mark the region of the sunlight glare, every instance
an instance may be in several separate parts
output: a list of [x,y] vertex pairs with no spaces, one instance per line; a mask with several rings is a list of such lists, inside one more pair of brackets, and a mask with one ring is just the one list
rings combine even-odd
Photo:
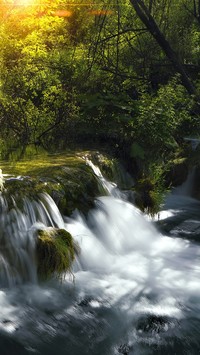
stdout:
[[36,0],[16,0],[15,2],[15,6],[17,6],[26,7],[31,6],[36,4]]

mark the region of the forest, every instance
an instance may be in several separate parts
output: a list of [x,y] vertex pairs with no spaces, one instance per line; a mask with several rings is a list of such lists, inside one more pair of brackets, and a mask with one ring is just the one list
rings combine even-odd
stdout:
[[0,6],[0,74],[0,125],[1,157],[6,159],[12,150],[32,144],[43,147],[49,151],[61,149],[82,147],[88,149],[99,148],[125,160],[129,170],[135,170],[139,177],[150,176],[155,180],[169,170],[171,162],[188,155],[184,139],[188,137],[198,138],[200,125],[200,79],[199,75],[200,63],[200,0],[115,0],[73,1],[58,0],[53,2],[49,0],[0,0]]
[[0,355],[7,355],[181,355],[198,355],[200,351],[200,143],[200,0],[0,0]]

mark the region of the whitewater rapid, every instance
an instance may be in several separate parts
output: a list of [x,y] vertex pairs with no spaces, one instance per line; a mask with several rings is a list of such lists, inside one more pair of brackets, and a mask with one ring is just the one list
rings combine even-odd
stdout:
[[[178,237],[180,223],[192,219],[196,223],[200,223],[199,209],[200,205],[198,201],[188,199],[185,205],[186,197],[172,197],[165,211],[171,210],[162,221],[163,225],[173,222],[172,233],[163,234],[132,204],[123,199],[114,186],[114,193],[97,199],[95,208],[85,217],[77,211],[69,218],[62,216],[55,203],[49,195],[43,193],[37,201],[24,200],[22,210],[15,206],[10,212],[5,201],[1,199],[1,245],[7,246],[8,238],[10,251],[6,268],[2,262],[0,275],[2,286],[0,293],[0,349],[3,354],[46,354],[77,355],[154,354],[198,354],[200,350],[198,339],[200,328],[200,262],[199,264],[200,248],[198,243]],[[42,284],[37,282],[34,254],[36,228],[52,227],[68,229],[80,247],[80,253],[73,266],[74,279],[67,275],[61,283],[53,279]],[[110,184],[105,185],[109,193]],[[187,216],[193,211],[192,217]]]

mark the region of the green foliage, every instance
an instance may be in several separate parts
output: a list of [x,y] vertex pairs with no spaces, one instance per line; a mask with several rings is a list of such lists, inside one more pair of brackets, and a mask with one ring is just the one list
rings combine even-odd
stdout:
[[78,109],[75,103],[75,91],[72,84],[66,81],[72,74],[71,65],[71,60],[65,60],[71,51],[68,32],[67,32],[64,19],[49,14],[39,17],[37,12],[32,11],[19,22],[17,18],[18,13],[10,13],[2,28],[2,34],[3,40],[0,46],[1,67],[0,108],[1,137],[10,137],[10,140],[24,144],[32,142],[42,142],[42,138],[47,132],[55,130],[64,120],[66,127],[71,117],[76,117]]
[[[193,98],[189,98],[171,64],[165,56],[158,44],[139,19],[129,0],[115,3],[97,0],[92,3],[82,3],[78,7],[75,0],[69,3],[64,0],[47,1],[25,8],[4,4],[4,11],[0,10],[1,31],[0,54],[0,137],[4,151],[8,147],[33,143],[53,148],[65,147],[73,142],[90,145],[99,142],[114,147],[117,154],[136,161],[142,172],[153,161],[159,161],[160,157],[165,161],[178,149],[178,145],[185,135],[192,134],[199,129],[199,109]],[[174,1],[162,0],[152,2],[151,14],[184,65],[192,79],[196,80],[199,69],[199,24],[195,15],[191,0],[180,0]],[[62,12],[68,11],[68,17],[61,16]],[[199,93],[199,84],[197,79],[196,88]],[[144,1],[149,7],[150,1]]]
[[135,158],[139,158],[143,160],[145,156],[145,154],[144,149],[140,146],[141,145],[137,143],[133,143],[131,146],[130,155],[130,157]]
[[136,121],[132,123],[134,130],[139,142],[145,147],[145,151],[149,153],[155,154],[158,156],[168,150],[173,150],[177,148],[176,140],[181,133],[180,128],[185,120],[192,120],[190,112],[193,102],[193,100],[188,97],[186,92],[182,85],[175,78],[167,85],[163,86],[158,90],[156,95],[149,94],[145,92],[141,96],[138,102],[138,115]]
[[73,241],[71,234],[65,230],[61,229],[50,228],[45,230],[38,230],[38,238],[36,244],[36,252],[38,267],[38,274],[41,279],[46,279],[54,275],[60,278],[65,273],[72,273],[72,264],[75,258],[75,256],[78,252],[78,248]]
[[153,216],[155,214],[160,210],[161,206],[166,195],[167,189],[165,185],[165,181],[164,179],[167,167],[162,161],[158,162],[148,162],[148,166],[146,167],[146,171],[143,172],[143,176],[138,180],[135,186],[136,198],[136,203],[139,208],[143,211]]

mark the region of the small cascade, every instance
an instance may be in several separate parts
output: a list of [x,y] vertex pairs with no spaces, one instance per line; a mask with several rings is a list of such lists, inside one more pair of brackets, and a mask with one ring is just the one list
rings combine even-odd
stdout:
[[103,176],[99,167],[93,164],[92,161],[87,158],[86,157],[86,162],[92,169],[99,182],[100,188],[101,192],[102,190],[102,195],[106,195],[104,194],[110,195],[117,198],[127,199],[126,194],[120,190],[119,189],[116,184],[110,181],[109,181]]
[[[91,312],[96,312],[96,307],[100,309],[99,314],[103,313],[108,314],[108,320],[105,315],[105,321],[112,325],[111,329],[105,330],[111,338],[114,345],[106,353],[106,347],[101,346],[101,353],[96,342],[91,354],[100,355],[104,353],[114,355],[121,353],[120,349],[128,349],[124,354],[142,354],[180,353],[185,347],[190,354],[195,349],[200,327],[199,320],[195,318],[200,311],[200,285],[199,281],[200,275],[199,261],[200,255],[200,247],[185,240],[168,237],[159,233],[150,222],[146,220],[140,211],[127,201],[108,195],[97,200],[96,209],[90,212],[87,221],[80,216],[68,221],[67,228],[72,234],[80,246],[81,252],[79,259],[79,267],[74,270],[77,289],[81,298]],[[190,336],[188,344],[183,340]],[[116,330],[116,321],[121,331]],[[195,208],[199,210],[199,203]],[[184,347],[179,347],[182,342]],[[196,319],[190,321],[190,317]],[[118,316],[116,320],[116,312]]]
[[35,249],[36,233],[38,228],[42,229],[48,227],[47,226],[64,228],[64,222],[58,209],[54,202],[48,194],[41,194],[40,199],[32,201],[25,197],[21,203],[20,209],[17,205],[13,197],[12,200],[12,206],[9,206],[5,197],[1,193],[0,200],[0,223],[1,227],[0,232],[0,285],[4,287],[10,286],[9,287],[26,282],[30,282],[35,283],[37,279],[36,270]]
[[[19,353],[26,354],[34,353],[52,355],[58,352],[61,355],[71,354],[114,355],[124,354],[129,355],[138,355],[183,354],[198,354],[200,350],[199,340],[200,323],[199,319],[200,309],[200,269],[199,264],[200,246],[186,239],[176,238],[176,234],[169,236],[162,234],[155,227],[134,205],[128,202],[114,184],[107,181],[96,166],[87,161],[107,193],[96,200],[96,206],[85,217],[77,211],[70,217],[63,217],[49,194],[41,194],[35,201],[24,197],[19,207],[14,199],[10,207],[2,192],[0,199],[0,283],[2,287],[11,286],[0,291],[0,306],[3,310],[0,316],[0,346],[2,351],[11,346],[10,354],[14,352],[10,339],[19,347]],[[73,265],[74,285],[67,276],[60,285],[55,279],[42,284],[37,283],[35,249],[37,230],[48,227],[55,227],[68,230],[80,248],[80,254]],[[175,201],[188,201],[184,213],[190,212],[191,200],[186,196],[176,195]],[[191,208],[196,217],[200,222],[199,205],[196,201]],[[174,214],[173,203],[169,214]],[[1,347],[1,336],[5,341]],[[163,218],[163,224],[169,218]]]
[[2,172],[2,169],[0,169],[0,191],[2,191],[4,187],[4,176]]
[[200,139],[196,138],[193,138],[187,137],[185,138],[184,139],[184,140],[190,143],[193,150],[196,150],[198,146],[200,143]]
[[186,180],[182,185],[177,187],[173,190],[173,194],[183,196],[192,196],[192,194],[194,186],[194,182],[196,170],[195,166],[188,174],[188,176]]
[[196,166],[189,173],[187,179],[181,186],[175,188],[166,198],[166,200],[162,210],[159,212],[158,219],[162,220],[163,218],[166,222],[161,223],[163,228],[163,232],[166,232],[175,237],[183,238],[188,240],[200,242],[200,201],[194,197],[195,195],[195,186],[197,178],[196,173]]
[[109,195],[113,195],[117,189],[117,185],[114,183],[107,181],[102,174],[99,168],[100,167],[98,167],[92,163],[93,162],[86,157],[86,161],[87,165],[89,165],[92,169],[94,173],[97,177],[102,188],[102,192],[107,193]]

